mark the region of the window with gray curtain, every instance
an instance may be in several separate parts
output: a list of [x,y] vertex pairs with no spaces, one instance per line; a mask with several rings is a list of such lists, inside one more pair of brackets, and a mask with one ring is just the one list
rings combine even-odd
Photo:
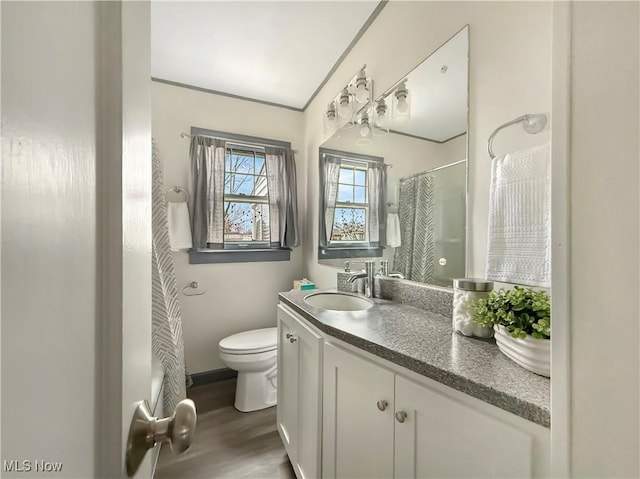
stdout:
[[320,148],[320,171],[319,258],[344,258],[364,255],[373,256],[381,255],[381,245],[384,244],[386,220],[385,200],[386,196],[386,166],[380,158],[341,152]]
[[294,153],[291,149],[198,135],[193,135],[191,142],[191,161],[192,203],[191,216],[194,250],[226,250],[291,248],[299,245],[296,174]]

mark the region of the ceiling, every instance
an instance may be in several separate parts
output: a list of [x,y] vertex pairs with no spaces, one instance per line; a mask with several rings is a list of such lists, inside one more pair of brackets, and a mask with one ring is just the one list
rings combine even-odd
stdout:
[[303,110],[355,40],[364,31],[372,14],[379,12],[378,1],[151,1],[151,72],[153,78]]

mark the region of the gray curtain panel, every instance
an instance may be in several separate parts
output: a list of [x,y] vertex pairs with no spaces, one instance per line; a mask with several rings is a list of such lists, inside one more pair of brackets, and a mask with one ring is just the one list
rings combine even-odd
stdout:
[[385,243],[386,235],[386,174],[387,165],[380,163],[369,163],[368,170],[368,195],[369,217],[369,241],[372,246],[378,246]]
[[298,228],[297,184],[294,152],[290,149],[266,146],[265,153],[270,206],[270,226],[272,246],[291,247],[299,246],[300,242]]
[[399,196],[399,217],[401,233],[401,246],[395,249],[393,269],[400,272],[408,279],[421,282],[433,282],[434,266],[435,195],[434,177],[426,175],[414,176],[401,182]]
[[324,189],[321,193],[319,202],[320,210],[321,227],[320,236],[320,246],[327,246],[330,241],[333,225],[341,160],[340,157],[327,154],[323,154],[320,160],[320,184],[324,185]]
[[224,211],[223,199],[224,195],[224,177],[225,141],[218,139],[200,136],[193,136],[190,145],[192,197],[191,212],[191,226],[194,249],[203,249],[209,247],[216,249],[223,249]]
[[165,200],[162,171],[157,147],[154,142],[152,164],[152,350],[164,367],[164,416],[170,415],[179,401],[186,397],[186,377],[184,357],[184,347],[181,320],[181,311],[179,306],[173,257],[170,252],[170,244],[168,230],[167,210]]

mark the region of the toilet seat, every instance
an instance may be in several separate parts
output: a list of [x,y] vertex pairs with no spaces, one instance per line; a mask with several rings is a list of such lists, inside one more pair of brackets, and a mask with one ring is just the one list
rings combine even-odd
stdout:
[[262,353],[277,350],[277,327],[272,327],[242,332],[226,337],[219,342],[219,350],[221,353],[241,355]]

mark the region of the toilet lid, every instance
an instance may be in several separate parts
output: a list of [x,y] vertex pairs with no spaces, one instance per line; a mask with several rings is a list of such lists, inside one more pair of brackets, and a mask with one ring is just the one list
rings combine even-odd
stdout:
[[226,337],[219,342],[219,350],[223,352],[234,354],[253,353],[259,353],[273,350],[277,348],[277,327],[268,328],[253,330],[239,333]]

